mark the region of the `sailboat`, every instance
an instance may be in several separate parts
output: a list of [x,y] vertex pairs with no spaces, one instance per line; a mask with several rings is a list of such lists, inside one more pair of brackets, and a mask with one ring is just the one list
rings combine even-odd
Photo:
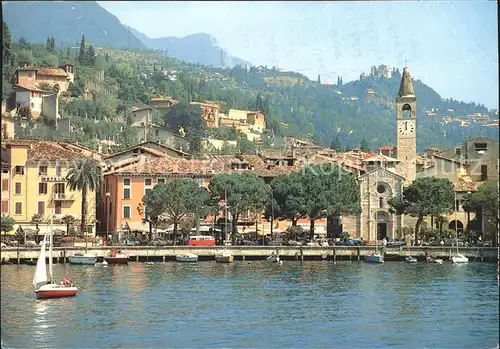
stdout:
[[[52,263],[52,245],[53,247],[52,228],[49,234],[46,233],[43,240],[39,256],[37,262],[33,279],[33,284],[37,298],[50,298],[71,297],[76,295],[78,291],[78,288],[72,285],[72,283],[64,277],[60,284],[56,284],[53,280]],[[49,276],[47,276],[46,255],[45,251],[47,242],[47,236],[49,236]]]
[[464,255],[459,253],[458,244],[458,232],[457,235],[457,240],[455,241],[456,247],[456,254],[451,257],[452,262],[455,264],[459,264],[468,263],[469,261],[469,259],[465,256]]
[[232,263],[234,260],[234,256],[228,251],[227,250],[227,202],[227,192],[225,189],[225,203],[224,201],[225,207],[225,225],[224,230],[225,234],[224,239],[225,237],[224,244],[224,251],[215,255],[215,259],[217,263]]
[[[382,254],[378,251],[378,219],[377,210],[375,213],[375,222],[376,226],[375,233],[375,243],[376,251],[370,255],[368,255],[364,256],[364,258],[365,262],[372,263],[377,263],[379,264],[384,263],[384,259]],[[377,177],[375,177],[375,188],[377,188]],[[374,174],[377,175],[377,172]],[[371,202],[371,197],[370,200]]]

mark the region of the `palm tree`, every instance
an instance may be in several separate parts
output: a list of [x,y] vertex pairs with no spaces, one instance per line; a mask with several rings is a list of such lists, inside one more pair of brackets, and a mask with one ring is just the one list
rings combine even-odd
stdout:
[[36,87],[41,90],[49,92],[48,91],[54,90],[53,89],[52,85],[46,82],[39,82]]
[[43,216],[40,214],[34,214],[31,219],[31,223],[34,224],[35,224],[36,229],[35,236],[35,242],[38,246],[38,235],[39,229],[38,225],[43,222]]
[[72,191],[77,190],[81,191],[82,199],[81,208],[82,216],[80,228],[81,229],[80,233],[84,234],[86,229],[87,207],[87,195],[88,191],[95,191],[98,187],[100,179],[100,168],[98,163],[94,160],[90,158],[78,158],[73,163],[68,170],[67,177],[66,175],[67,184]]
[[67,227],[66,233],[67,235],[71,235],[68,233],[70,233],[69,229],[70,225],[74,225],[76,220],[74,216],[70,215],[66,215],[62,217],[61,222],[65,224],[66,224],[66,229]]

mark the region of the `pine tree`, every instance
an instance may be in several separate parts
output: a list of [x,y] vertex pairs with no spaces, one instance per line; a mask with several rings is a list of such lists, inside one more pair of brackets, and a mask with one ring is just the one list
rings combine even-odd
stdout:
[[337,134],[332,140],[331,145],[330,143],[330,148],[337,151],[341,151],[341,143],[339,138]]
[[95,65],[96,61],[96,54],[94,49],[92,45],[89,45],[85,59],[87,65],[92,67]]
[[360,145],[360,150],[364,152],[370,152],[370,148],[368,142],[363,138]]
[[46,50],[49,51],[50,51],[50,37],[47,37],[46,42]]
[[78,60],[80,64],[85,65],[86,63],[86,54],[87,56],[86,47],[85,37],[83,34],[82,37],[80,44],[79,56]]
[[50,50],[51,52],[55,52],[56,46],[56,42],[54,37],[50,37]]
[[66,58],[69,59],[70,57],[70,47],[67,48]]
[[319,73],[318,76],[317,80],[318,84],[321,84],[321,80],[320,75]]

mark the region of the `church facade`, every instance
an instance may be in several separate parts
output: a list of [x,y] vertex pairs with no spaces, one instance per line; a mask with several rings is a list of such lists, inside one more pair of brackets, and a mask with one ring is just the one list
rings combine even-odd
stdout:
[[365,240],[370,241],[396,238],[398,230],[403,227],[403,219],[407,220],[411,218],[391,213],[388,200],[393,197],[402,195],[403,188],[411,184],[416,177],[416,140],[417,134],[416,111],[417,99],[415,95],[411,76],[406,66],[403,71],[400,87],[396,101],[396,127],[397,157],[393,158],[380,154],[365,160],[366,173],[358,177],[360,188],[360,195],[361,213],[356,216],[346,216],[342,217],[343,230],[347,232],[353,237],[361,237]]

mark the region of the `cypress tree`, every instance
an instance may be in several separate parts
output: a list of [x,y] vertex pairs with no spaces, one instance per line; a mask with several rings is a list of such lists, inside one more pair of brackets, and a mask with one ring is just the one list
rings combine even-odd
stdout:
[[82,37],[80,44],[79,56],[78,60],[80,64],[85,65],[86,63],[86,46],[85,37],[83,34]]

